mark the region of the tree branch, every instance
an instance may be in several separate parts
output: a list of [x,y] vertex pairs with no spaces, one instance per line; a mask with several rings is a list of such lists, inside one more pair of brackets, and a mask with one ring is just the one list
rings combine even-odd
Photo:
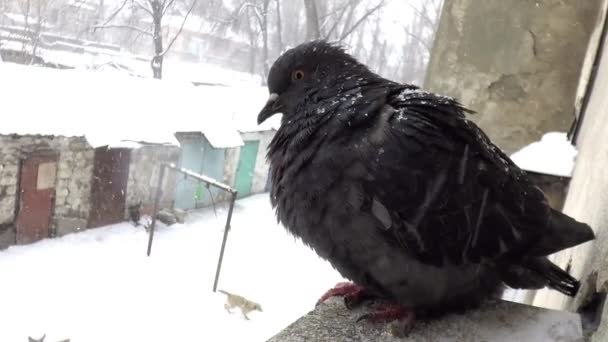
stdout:
[[[330,37],[335,31],[338,25],[341,21],[344,15],[347,11],[349,7],[348,3],[347,5],[342,6],[338,15],[338,16],[331,27],[327,32],[325,35],[325,39],[329,39]],[[324,18],[323,25],[322,23],[321,28],[324,28],[326,23],[328,22],[327,18]],[[336,8],[336,10],[331,13],[331,14],[335,14],[338,10]],[[358,2],[356,2],[354,6],[357,6]]]
[[381,0],[377,5],[369,10],[349,29],[342,34],[338,40],[338,41],[342,41],[346,38],[363,22],[372,14],[379,9],[384,5],[384,0]]
[[252,9],[260,28],[263,26],[263,17],[262,13],[260,13],[259,9],[256,5],[249,2],[247,2],[243,4],[243,8],[244,7]]
[[122,10],[125,6],[127,4],[128,0],[123,0],[122,4],[111,14],[105,22],[100,26],[104,26],[109,24]]
[[94,29],[106,29],[111,28],[128,29],[141,33],[141,34],[146,35],[152,37],[152,33],[149,32],[135,26],[127,25],[96,25],[91,27]]
[[172,6],[175,1],[176,0],[168,0],[168,4],[166,0],[164,4],[163,5],[162,14],[163,16],[167,13],[168,9]]
[[437,0],[436,4],[435,1],[436,0],[433,0],[432,3],[434,6],[434,13],[438,18],[442,9],[443,1],[444,0]]
[[[426,12],[426,10],[424,12],[419,9],[412,4],[408,1],[407,4],[412,8],[416,15],[417,15],[423,19],[430,28],[434,28],[435,27],[435,23],[431,20]],[[423,5],[425,8],[426,9],[426,6],[423,2]]]
[[184,18],[179,29],[173,37],[167,46],[167,48],[158,56],[165,56],[171,48],[175,42],[177,38],[181,33],[190,14],[194,8],[198,0],[193,0],[191,5],[184,17]]
[[132,4],[136,7],[142,10],[148,14],[148,15],[153,16],[153,12],[148,8],[143,5],[137,1],[133,0],[131,0]]
[[405,33],[409,36],[413,38],[426,48],[429,53],[430,53],[431,49],[431,46],[423,39],[416,35],[412,33],[405,27],[403,27]]

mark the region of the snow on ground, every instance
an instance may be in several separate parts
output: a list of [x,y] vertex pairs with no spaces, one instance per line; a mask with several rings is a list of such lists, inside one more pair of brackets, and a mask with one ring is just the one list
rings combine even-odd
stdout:
[[61,238],[44,240],[28,246],[14,246],[0,253],[0,266],[2,299],[0,341],[24,341],[28,335],[36,337],[46,333],[48,342],[70,337],[72,342],[118,341],[264,341],[313,308],[318,297],[342,278],[329,265],[278,225],[269,204],[268,193],[237,201],[218,288],[237,293],[261,304],[264,312],[250,314],[249,322],[236,313],[230,316],[223,308],[225,296],[211,291],[226,215],[226,209],[218,209],[217,218],[211,209],[192,213],[185,224],[157,228],[151,257],[146,257],[147,234],[141,229],[125,223],[68,235]]
[[511,159],[521,168],[525,170],[559,176],[571,176],[574,166],[575,158],[577,154],[577,150],[568,140],[566,133],[554,132],[549,132],[544,135],[540,141],[528,145],[511,155]]

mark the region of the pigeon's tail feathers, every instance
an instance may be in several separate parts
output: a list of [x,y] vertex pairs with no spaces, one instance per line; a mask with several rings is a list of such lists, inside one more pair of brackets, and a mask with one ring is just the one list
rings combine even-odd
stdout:
[[540,256],[546,256],[554,253],[583,243],[595,239],[594,233],[590,226],[584,223],[579,222],[565,214],[551,208],[547,230],[543,235],[538,244],[532,248],[529,255]]
[[546,287],[548,283],[547,279],[541,274],[520,263],[516,263],[514,264],[507,264],[503,265],[499,268],[501,280],[510,287],[516,289],[540,289]]
[[526,262],[525,266],[541,275],[547,282],[547,286],[569,296],[574,297],[578,291],[579,287],[579,281],[550,261],[546,258],[534,258]]

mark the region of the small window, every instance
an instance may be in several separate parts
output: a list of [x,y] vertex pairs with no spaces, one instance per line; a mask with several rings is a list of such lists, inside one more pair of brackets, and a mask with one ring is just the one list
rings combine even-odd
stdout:
[[37,185],[37,190],[43,190],[50,189],[54,188],[55,184],[56,174],[56,162],[48,162],[46,163],[42,163],[38,166]]

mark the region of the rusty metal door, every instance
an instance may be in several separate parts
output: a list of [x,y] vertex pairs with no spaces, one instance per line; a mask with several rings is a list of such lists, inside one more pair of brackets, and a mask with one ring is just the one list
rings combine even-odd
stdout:
[[130,156],[130,150],[125,148],[114,148],[100,147],[95,150],[95,155],[91,195],[91,211],[88,226],[91,228],[117,223],[125,220],[126,193],[129,172]]
[[51,219],[54,205],[55,188],[57,167],[57,160],[56,156],[32,156],[22,161],[21,164],[19,187],[20,187],[18,209],[16,223],[16,242],[19,244],[31,243],[50,236]]

